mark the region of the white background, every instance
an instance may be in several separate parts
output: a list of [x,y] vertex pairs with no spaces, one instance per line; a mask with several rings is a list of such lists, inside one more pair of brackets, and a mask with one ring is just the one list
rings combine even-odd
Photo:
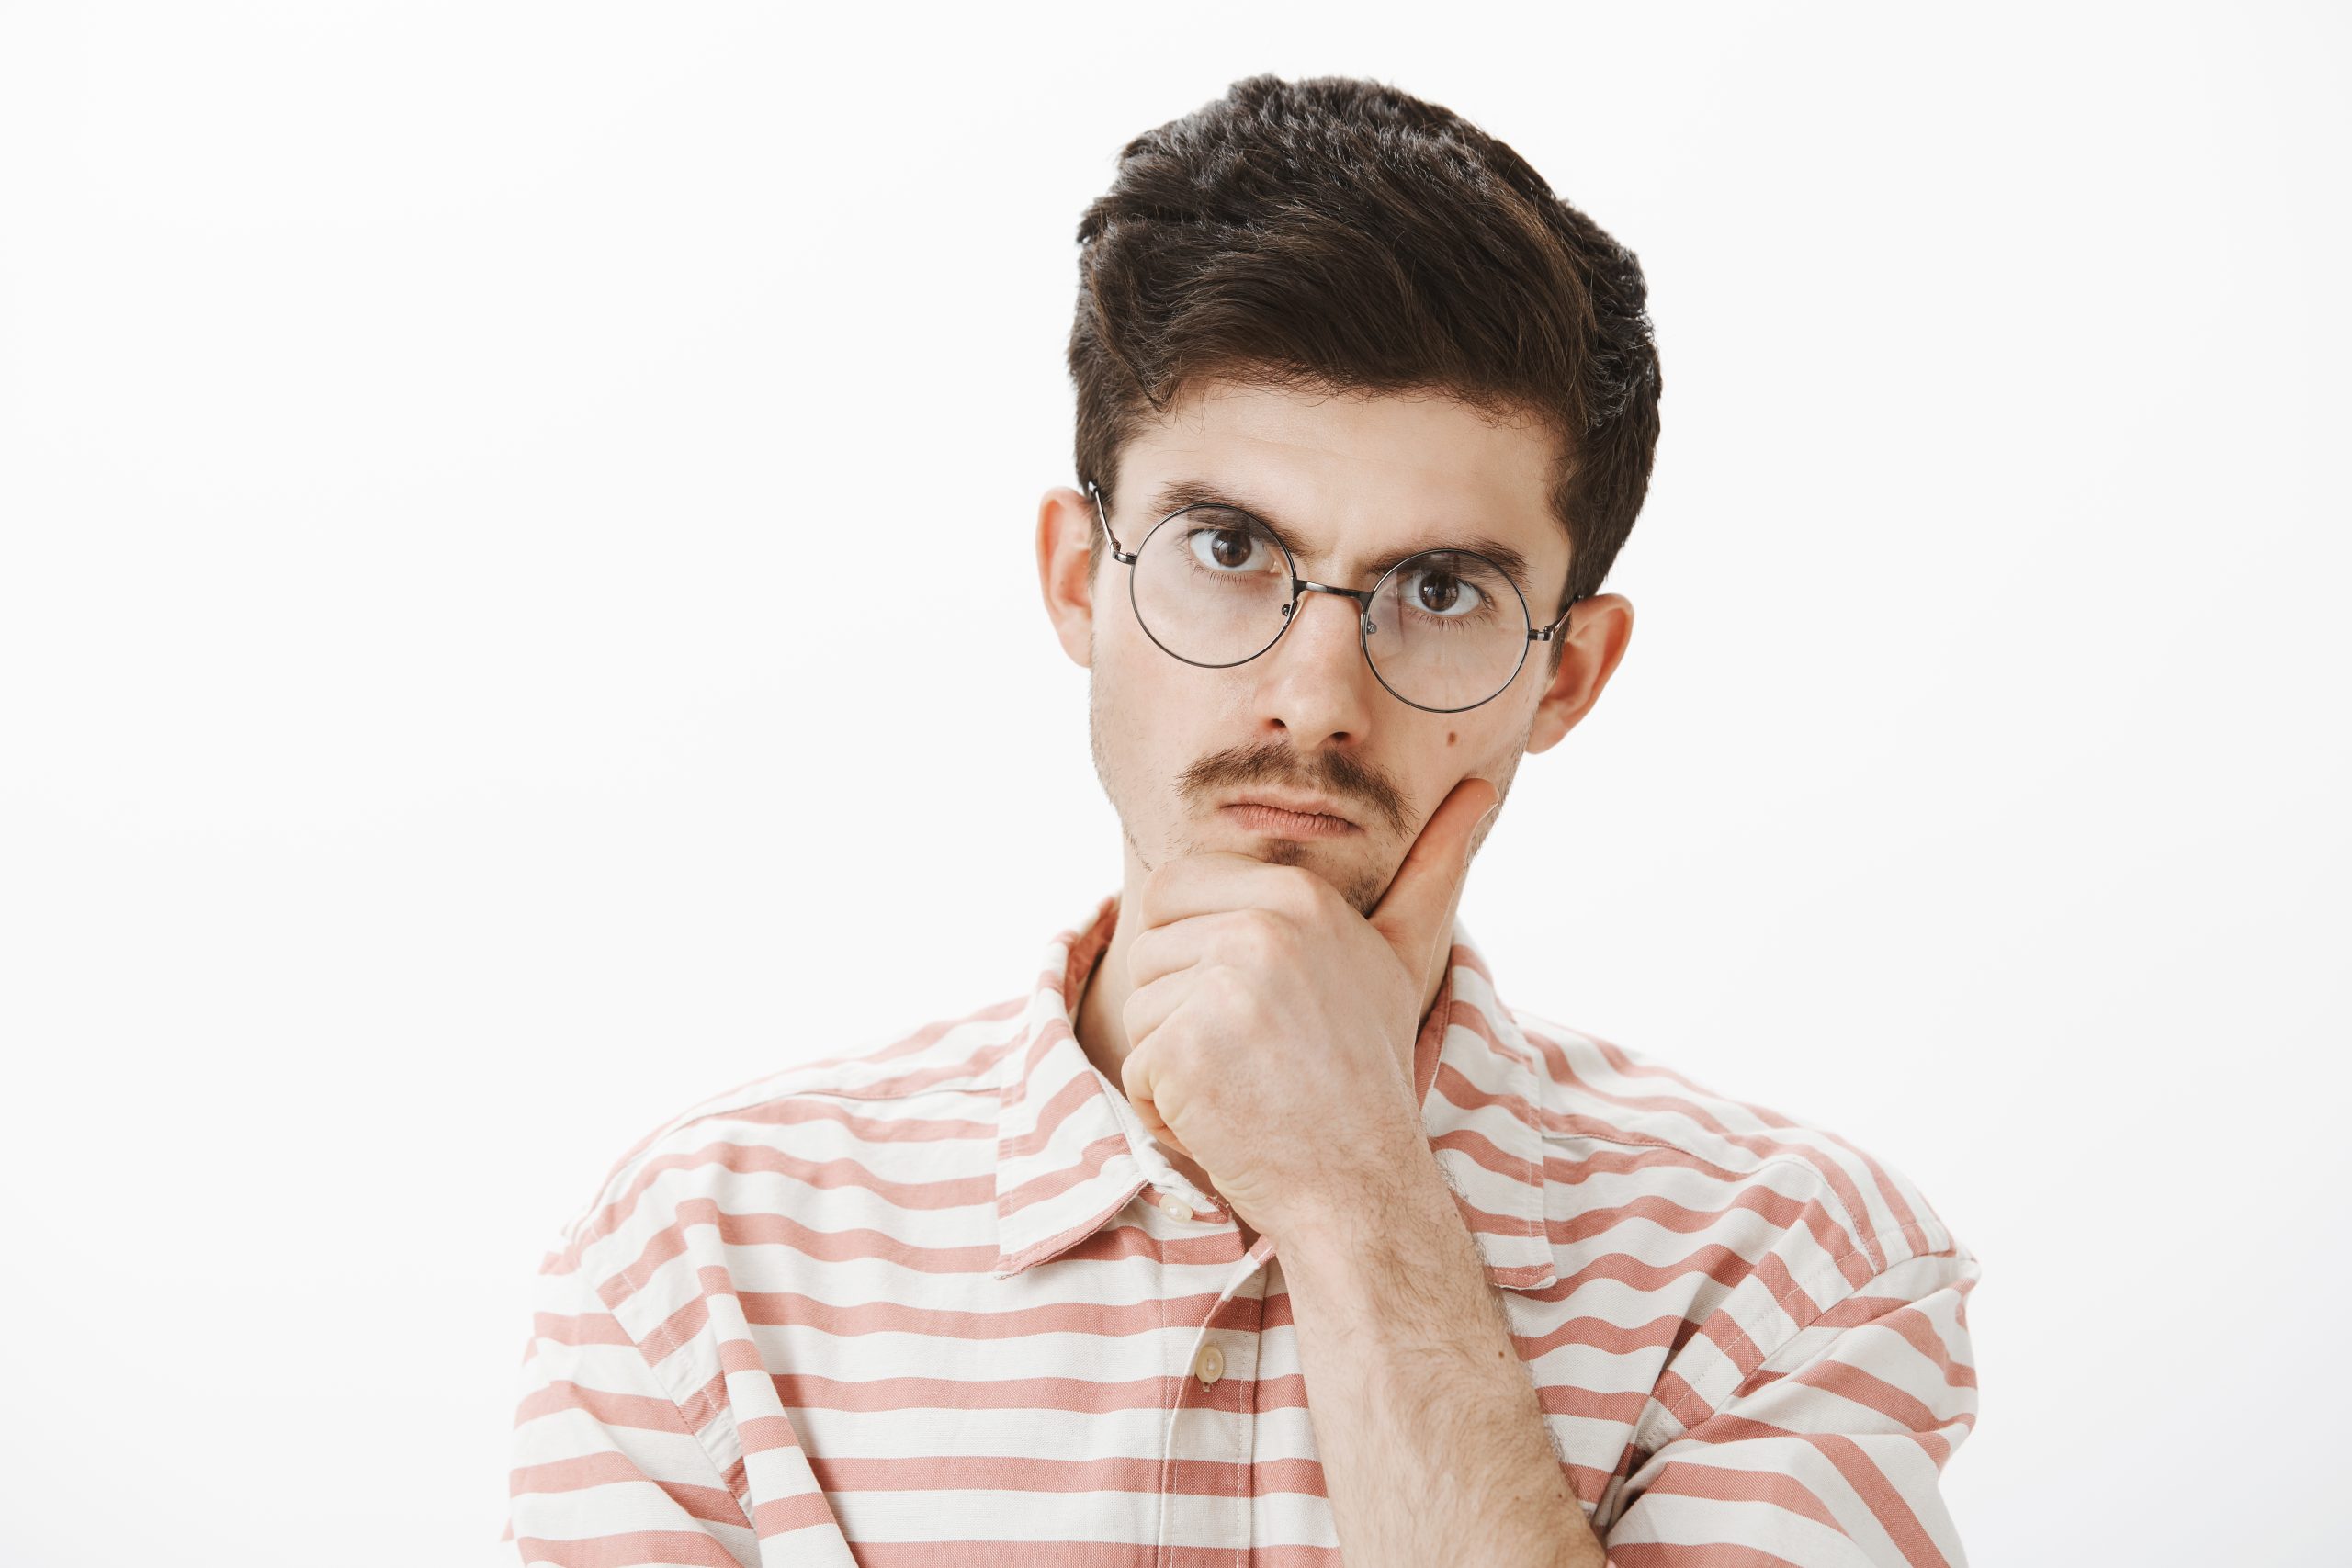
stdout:
[[1066,337],[1079,218],[1125,141],[1255,73],[1370,74],[1460,110],[1511,143],[1645,264],[1665,364],[1664,431],[1650,502],[1608,585],[1638,606],[1630,657],[1586,724],[1525,768],[1462,905],[1508,999],[1850,1138],[1911,1174],[1987,1269],[1972,1305],[1984,1411],[1946,1485],[1974,1562],[2342,1562],[2346,1370],[2346,721],[2347,22],[2341,7],[2015,8],[1098,6],[820,18],[788,6],[313,4],[0,8],[0,1201],[6,1207],[0,1558],[29,1564],[502,1562],[507,1431],[539,1255],[628,1145],[679,1109],[738,1082],[1022,992],[1046,943],[1117,885],[1117,831],[1087,754],[1084,677],[1049,637],[1031,556],[1036,499],[1072,476]]

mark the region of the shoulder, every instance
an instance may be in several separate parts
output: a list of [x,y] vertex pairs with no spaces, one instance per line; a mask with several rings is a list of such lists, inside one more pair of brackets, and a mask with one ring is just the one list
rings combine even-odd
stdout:
[[1851,1285],[1911,1259],[1939,1257],[1964,1262],[1967,1254],[1917,1186],[1894,1163],[1828,1129],[1717,1091],[1634,1050],[1527,1010],[1510,1010],[1535,1060],[1543,1100],[1538,1118],[1548,1146],[1571,1163],[1594,1159],[1609,1149],[1640,1177],[1634,1185],[1697,1194],[1699,1202],[1744,1205],[1759,1219],[1770,1213],[1812,1228],[1837,1271]]
[[1652,1450],[1860,1331],[1882,1339],[1892,1329],[1909,1355],[1927,1346],[1947,1371],[1968,1360],[1964,1301],[1982,1273],[1978,1263],[1900,1168],[1830,1130],[1719,1092],[1621,1044],[1519,1009],[1508,1010],[1535,1060],[1550,1221],[1567,1293],[1589,1282],[1637,1296],[1625,1314],[1683,1320],[1635,1433],[1635,1446]]
[[697,1100],[659,1121],[614,1161],[588,1203],[564,1226],[560,1249],[570,1265],[600,1255],[612,1261],[634,1251],[648,1226],[672,1223],[681,1203],[722,1194],[749,1178],[823,1186],[854,1164],[868,1187],[888,1179],[892,1149],[941,1144],[959,1130],[993,1151],[999,1069],[1025,1036],[1026,998],[1014,998],[781,1068]]

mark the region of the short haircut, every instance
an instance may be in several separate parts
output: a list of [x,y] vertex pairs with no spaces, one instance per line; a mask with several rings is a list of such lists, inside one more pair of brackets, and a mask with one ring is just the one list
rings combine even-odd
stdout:
[[[1076,389],[1075,457],[1080,480],[1114,493],[1121,451],[1149,412],[1162,414],[1188,389],[1213,378],[1283,389],[1450,395],[1497,419],[1532,419],[1560,440],[1562,457],[1548,501],[1571,547],[1566,602],[1597,592],[1643,505],[1659,426],[1660,370],[1637,257],[1566,202],[1511,148],[1445,108],[1372,81],[1335,76],[1292,81],[1263,73],[1235,82],[1222,96],[1127,143],[1112,186],[1088,208],[1078,227],[1080,285],[1067,354]],[[1098,569],[1104,542],[1096,529],[1089,571]]]

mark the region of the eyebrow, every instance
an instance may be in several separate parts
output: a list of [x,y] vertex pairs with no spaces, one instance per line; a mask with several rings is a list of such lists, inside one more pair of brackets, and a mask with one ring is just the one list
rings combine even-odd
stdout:
[[[1531,593],[1527,558],[1519,548],[1487,533],[1433,537],[1407,545],[1363,563],[1360,570],[1377,578],[1405,559],[1429,550],[1451,550],[1482,555],[1501,569],[1524,598]],[[1309,553],[1302,547],[1297,533],[1260,506],[1204,480],[1178,478],[1160,486],[1147,511],[1156,521],[1187,506],[1214,504],[1246,513],[1266,526],[1295,558],[1303,561]]]

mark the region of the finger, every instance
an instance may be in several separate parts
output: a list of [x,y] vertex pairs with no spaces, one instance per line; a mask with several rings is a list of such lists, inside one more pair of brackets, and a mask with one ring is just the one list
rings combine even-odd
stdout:
[[1157,1140],[1188,1160],[1194,1157],[1182,1140],[1157,1113],[1156,1109],[1146,1101],[1138,1110],[1138,1119],[1144,1123],[1146,1130]]
[[1121,1023],[1126,1033],[1130,1063],[1136,1051],[1175,1012],[1193,989],[1195,979],[1188,968],[1171,972],[1131,990],[1122,1008]]
[[1167,861],[1148,874],[1136,892],[1133,912],[1137,932],[1196,915],[1252,907],[1283,910],[1306,916],[1317,886],[1329,886],[1312,873],[1227,851],[1205,851]]
[[1428,819],[1369,921],[1389,942],[1404,967],[1425,984],[1433,965],[1442,959],[1438,943],[1450,942],[1453,919],[1467,871],[1470,843],[1483,819],[1500,800],[1493,783],[1471,774],[1458,783]]
[[1121,1064],[1121,1085],[1123,1093],[1140,1113],[1143,1107],[1151,1102],[1153,1090],[1151,1057],[1147,1051],[1131,1043],[1129,1050]]
[[1163,976],[1207,963],[1234,963],[1264,951],[1270,943],[1282,940],[1282,932],[1276,929],[1283,917],[1254,906],[1188,916],[1144,930],[1131,943],[1125,959],[1129,986],[1140,988]]
[[1155,1138],[1172,1148],[1188,1159],[1193,1157],[1160,1115],[1154,1098],[1155,1063],[1152,1053],[1140,1047],[1132,1047],[1122,1064],[1122,1088],[1143,1127]]

